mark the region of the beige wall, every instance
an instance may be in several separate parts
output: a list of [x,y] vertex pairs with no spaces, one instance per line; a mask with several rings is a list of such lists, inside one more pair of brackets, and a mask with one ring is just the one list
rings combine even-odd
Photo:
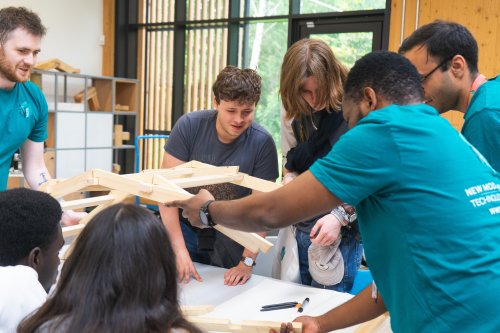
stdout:
[[[496,76],[500,71],[500,46],[500,0],[477,0],[473,1],[467,0],[392,0],[390,26],[389,47],[390,51],[397,51],[402,39],[408,36],[418,27],[437,19],[450,20],[463,24],[470,30],[477,40],[479,48],[479,71],[489,77]],[[463,123],[463,114],[453,111],[444,115],[452,124],[455,128],[460,129]]]

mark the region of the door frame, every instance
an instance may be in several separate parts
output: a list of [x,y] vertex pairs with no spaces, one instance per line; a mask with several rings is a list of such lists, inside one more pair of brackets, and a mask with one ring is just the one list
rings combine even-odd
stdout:
[[385,9],[379,10],[344,12],[323,15],[315,14],[308,17],[304,15],[299,18],[293,18],[291,22],[291,32],[289,35],[289,46],[300,39],[307,38],[312,34],[321,33],[337,33],[360,32],[373,32],[373,37],[372,50],[388,50],[389,32],[390,6]]

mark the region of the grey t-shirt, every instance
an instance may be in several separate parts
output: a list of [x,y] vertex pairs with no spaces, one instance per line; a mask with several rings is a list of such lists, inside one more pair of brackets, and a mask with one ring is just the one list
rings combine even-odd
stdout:
[[[227,144],[220,141],[216,132],[216,124],[217,110],[202,110],[183,115],[176,123],[165,146],[165,150],[174,157],[182,161],[188,161],[195,160],[217,166],[239,166],[239,170],[252,176],[271,181],[275,181],[278,176],[278,158],[275,144],[270,134],[261,126],[254,122],[249,127],[238,139],[231,143]],[[213,253],[211,253],[212,264],[227,268],[234,267],[240,260],[243,248],[217,231],[216,241]],[[213,194],[217,200],[228,200],[240,198],[250,194],[252,190],[233,184],[226,183],[222,184],[203,186]],[[200,187],[188,189],[191,193],[197,193]],[[188,222],[180,216],[181,222]]]

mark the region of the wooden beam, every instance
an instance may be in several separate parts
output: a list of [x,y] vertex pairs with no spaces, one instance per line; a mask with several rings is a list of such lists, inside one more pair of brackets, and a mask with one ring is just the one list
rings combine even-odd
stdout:
[[[183,190],[174,185],[169,185],[170,182],[164,185],[156,185],[149,181],[147,182],[141,181],[133,178],[138,176],[128,175],[124,177],[108,172],[101,170],[94,170],[92,174],[99,179],[99,185],[102,185],[155,201],[161,203],[173,200],[183,200],[192,197],[193,195]],[[217,224],[214,228],[253,252],[261,251],[265,253],[273,246],[270,242],[254,233],[247,233],[225,227]],[[148,176],[146,173],[142,176]]]
[[[84,224],[79,224],[77,225],[70,226],[64,227],[62,229],[62,233],[64,238],[70,237],[73,236],[77,236],[85,226]],[[63,258],[67,258],[66,254]]]
[[183,305],[182,307],[181,305],[181,310],[184,316],[198,316],[206,314],[213,311],[216,308],[212,305]]
[[107,186],[107,187],[130,193],[130,194],[146,198],[161,203],[173,200],[182,200],[190,198],[193,195],[183,190],[181,192],[177,186],[155,185],[149,182],[144,182],[136,179],[132,176],[125,177],[101,170],[94,170],[94,173],[97,173],[99,180],[99,185]]
[[115,124],[114,127],[113,136],[114,142],[114,146],[122,146],[124,140],[130,140],[130,132],[123,131],[123,125],[121,124]]
[[[112,205],[120,202],[126,199],[129,195],[128,193],[116,191],[112,191],[108,194],[111,195],[114,199],[103,204],[102,204],[91,211],[90,213],[80,220],[80,224],[73,226],[63,227],[62,230],[63,236],[64,238],[78,235],[83,229],[90,220],[101,211],[108,207]],[[71,253],[76,242],[74,240],[67,250],[64,255],[64,259],[68,258]]]
[[103,0],[103,13],[102,20],[104,40],[104,44],[102,47],[102,76],[114,76],[114,72],[115,34],[115,0]]
[[244,232],[237,230],[228,228],[221,225],[215,225],[214,228],[220,232],[224,234],[252,252],[257,253],[259,250],[266,254],[272,246],[273,248],[273,244],[262,237],[255,233],[250,233]]
[[101,196],[81,199],[68,201],[64,201],[60,203],[63,211],[96,206],[106,203],[114,199],[115,198],[111,195],[103,195],[105,196]]
[[[114,190],[109,196],[78,200],[74,202],[69,202],[65,205],[65,209],[86,207],[95,204],[102,203],[83,219],[79,223],[84,224],[102,209],[114,203],[122,201],[129,195],[134,195],[161,203],[173,200],[184,200],[192,197],[192,194],[179,187],[179,185],[188,187],[227,182],[229,181],[243,183],[247,186],[263,188],[266,183],[274,184],[266,181],[256,182],[256,178],[236,172],[237,168],[227,168],[223,167],[219,170],[232,173],[221,174],[203,175],[205,173],[209,173],[218,169],[217,167],[206,168],[206,164],[198,164],[203,168],[193,172],[201,176],[169,179],[160,174],[148,173],[131,174],[123,176],[97,169],[91,170],[79,175],[60,182],[52,182],[42,188],[53,196],[58,197],[96,185]],[[217,224],[214,228],[253,252],[261,251],[265,253],[273,246],[270,242],[254,233],[247,233],[225,227]],[[64,236],[79,234],[82,227],[77,226],[64,230]]]
[[40,189],[56,198],[60,198],[68,194],[79,191],[81,189],[91,185],[98,185],[97,181],[94,177],[92,170],[56,183],[54,182],[50,182],[45,186],[41,187]]
[[[283,186],[281,184],[265,180],[245,174],[246,173],[238,173],[244,177],[239,180],[230,181],[231,183],[249,188],[255,190],[263,192],[267,192],[275,190]],[[193,160],[168,170],[184,169],[185,168],[201,169],[220,168],[222,167],[216,167],[208,164]]]
[[[97,91],[95,87],[90,85],[87,89],[87,93],[86,98],[88,102],[89,109],[92,111],[97,111],[101,110],[99,99],[97,96]],[[75,102],[79,103],[83,103],[84,102],[85,94],[85,90],[83,90],[76,94],[74,97]]]
[[[194,324],[203,330],[208,331],[226,332],[243,333],[268,333],[271,328],[278,332],[280,332],[281,322],[269,321],[253,321],[247,320],[240,323],[232,323],[231,320],[196,316],[188,316],[187,320]],[[293,333],[302,333],[302,323],[298,322],[293,322]]]
[[63,72],[74,73],[80,73],[80,70],[73,67],[56,58],[55,58],[37,63],[34,67],[35,69],[46,70],[56,69]]
[[152,169],[144,170],[140,173],[151,173],[159,175],[170,178],[176,177],[199,176],[211,175],[226,174],[237,174],[239,170],[239,166],[219,166],[217,167],[211,166],[207,167],[196,168],[190,167],[183,167],[181,168],[177,167],[166,169]]
[[229,182],[233,183],[238,180],[243,180],[243,175],[239,174],[233,174],[226,175],[222,174],[220,175],[214,175],[194,177],[181,178],[177,179],[172,179],[171,182],[176,185],[182,188],[189,188],[193,187],[209,185],[225,183]]
[[231,183],[249,188],[256,191],[265,192],[269,192],[277,189],[283,186],[281,184],[265,180],[242,173],[239,173],[244,176],[239,180],[231,181]]

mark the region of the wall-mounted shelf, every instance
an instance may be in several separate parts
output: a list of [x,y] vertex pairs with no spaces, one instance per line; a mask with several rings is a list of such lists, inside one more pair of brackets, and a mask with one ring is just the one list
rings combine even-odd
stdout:
[[[133,139],[136,135],[139,85],[138,80],[130,79],[79,74],[54,71],[34,70],[30,79],[41,88],[45,95],[49,106],[48,138],[46,142],[47,151],[52,151],[55,156],[55,163],[54,170],[50,170],[56,178],[67,178],[93,168],[97,168],[111,171],[115,163],[119,163],[123,173],[132,173],[134,169],[134,151]],[[123,131],[129,133],[129,139],[122,140],[123,144],[117,146],[113,139],[115,125],[123,125]]]

